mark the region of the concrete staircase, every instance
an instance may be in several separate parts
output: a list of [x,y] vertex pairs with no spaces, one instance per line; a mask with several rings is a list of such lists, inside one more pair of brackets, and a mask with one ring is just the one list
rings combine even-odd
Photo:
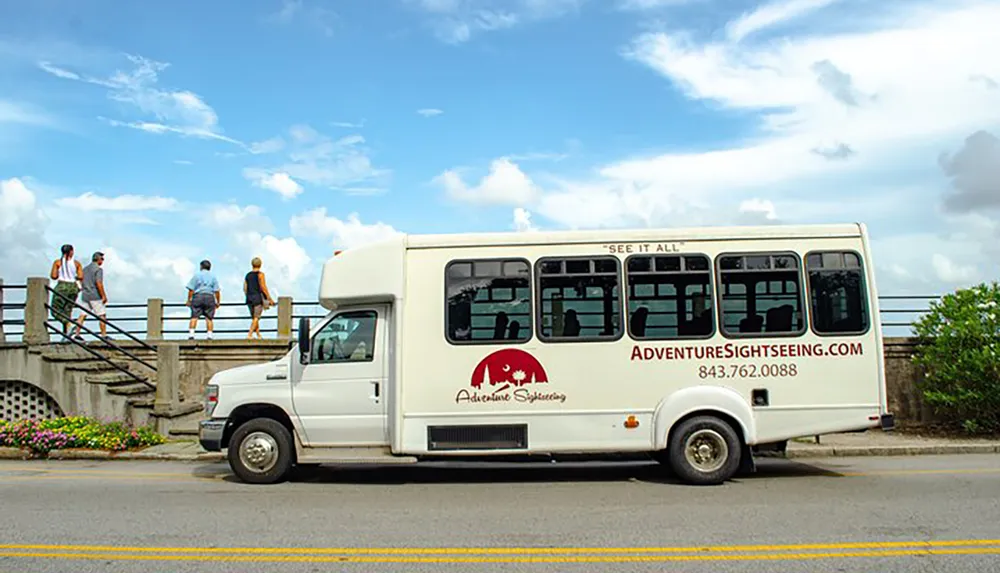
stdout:
[[[159,433],[175,435],[190,435],[190,428],[197,434],[197,422],[204,417],[201,397],[188,397],[180,393],[180,401],[168,408],[155,409],[156,395],[156,372],[118,352],[95,344],[88,347],[107,357],[110,362],[136,376],[131,376],[71,343],[56,343],[31,348],[31,353],[39,356],[43,363],[43,371],[54,373],[61,371],[64,384],[74,397],[86,396],[84,400],[76,400],[76,411],[95,413],[104,418],[126,421],[135,426],[154,426]],[[155,364],[155,356],[141,356],[147,363]],[[80,408],[83,402],[89,407]]]

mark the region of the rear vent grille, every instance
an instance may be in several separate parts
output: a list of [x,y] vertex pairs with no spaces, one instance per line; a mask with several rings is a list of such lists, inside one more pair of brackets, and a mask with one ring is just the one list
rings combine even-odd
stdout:
[[428,426],[428,447],[429,451],[466,450],[527,449],[527,423],[518,425],[474,425],[452,426]]

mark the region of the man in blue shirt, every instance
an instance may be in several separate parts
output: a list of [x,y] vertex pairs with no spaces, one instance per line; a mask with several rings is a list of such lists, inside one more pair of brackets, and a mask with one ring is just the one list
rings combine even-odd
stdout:
[[192,277],[187,286],[187,304],[191,309],[191,317],[189,325],[189,339],[193,339],[199,318],[204,316],[206,320],[207,332],[207,339],[212,339],[213,323],[215,311],[221,304],[221,294],[219,284],[216,278],[211,272],[211,263],[207,259],[200,262],[200,270]]

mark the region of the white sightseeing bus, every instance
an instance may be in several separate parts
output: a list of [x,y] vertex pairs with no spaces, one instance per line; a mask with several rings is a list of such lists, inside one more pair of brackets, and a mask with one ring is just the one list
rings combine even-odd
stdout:
[[207,450],[226,451],[234,473],[247,482],[270,483],[284,479],[295,465],[327,463],[410,463],[425,459],[463,458],[504,459],[526,455],[649,453],[689,484],[719,483],[752,466],[753,449],[779,447],[794,437],[893,426],[887,403],[878,305],[868,235],[862,224],[400,236],[375,244],[338,253],[324,265],[319,294],[328,316],[314,324],[302,318],[292,351],[277,361],[219,372],[208,382],[206,405],[210,418],[200,426],[200,442]]

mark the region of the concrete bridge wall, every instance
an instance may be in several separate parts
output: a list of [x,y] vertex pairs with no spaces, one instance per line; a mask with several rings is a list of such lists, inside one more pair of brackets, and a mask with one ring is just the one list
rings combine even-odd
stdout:
[[[107,389],[87,380],[86,372],[74,371],[68,364],[53,358],[51,349],[55,346],[63,347],[65,353],[74,351],[71,345],[50,345],[30,348],[23,344],[0,344],[0,380],[20,380],[37,385],[49,393],[66,412],[114,417],[126,417],[138,421],[143,419],[141,413],[129,412],[129,402],[124,397],[108,394]],[[214,373],[228,368],[274,360],[289,351],[289,342],[274,340],[255,341],[235,340],[179,341],[179,390],[183,400],[192,406],[187,421],[192,422],[202,415],[193,408],[201,401],[205,385]],[[889,402],[899,424],[913,426],[933,421],[933,413],[924,405],[916,385],[921,373],[910,363],[915,341],[907,338],[891,338],[886,340],[885,353]],[[136,346],[129,348],[144,360],[155,364],[156,354]],[[132,405],[139,402],[143,408],[152,404],[132,399]]]

